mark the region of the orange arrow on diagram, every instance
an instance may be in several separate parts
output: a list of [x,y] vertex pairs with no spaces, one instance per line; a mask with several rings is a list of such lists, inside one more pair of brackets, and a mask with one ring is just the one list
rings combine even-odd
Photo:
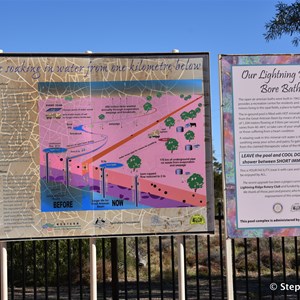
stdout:
[[121,140],[115,144],[102,151],[91,157],[83,162],[83,169],[87,171],[84,171],[84,174],[88,172],[88,170],[87,166],[100,158],[133,139],[139,135],[143,133],[159,123],[163,121],[169,117],[175,114],[186,107],[192,104],[203,97],[204,96],[201,96],[197,98],[184,105],[172,112],[159,119],[145,127],[125,138]]

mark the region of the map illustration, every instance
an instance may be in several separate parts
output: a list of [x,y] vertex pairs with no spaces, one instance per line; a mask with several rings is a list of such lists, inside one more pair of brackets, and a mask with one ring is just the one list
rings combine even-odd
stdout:
[[206,207],[206,189],[202,187],[206,184],[204,130],[204,101],[202,79],[187,80],[163,80],[88,82],[39,82],[38,87],[40,98],[38,103],[39,115],[41,211],[45,212],[58,211],[105,210],[192,207]]

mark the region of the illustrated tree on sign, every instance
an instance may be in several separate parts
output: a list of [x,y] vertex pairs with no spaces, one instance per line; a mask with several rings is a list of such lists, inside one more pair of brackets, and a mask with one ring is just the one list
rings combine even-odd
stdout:
[[184,135],[187,141],[188,139],[189,142],[195,138],[195,133],[193,131],[189,130],[190,131],[187,131]]
[[101,120],[104,120],[105,119],[105,115],[103,114],[101,114],[97,117]]
[[150,103],[146,103],[146,105],[145,103],[143,107],[146,112],[150,111],[152,108],[152,104]]
[[141,164],[141,160],[138,156],[134,155],[132,156],[127,160],[127,164],[130,169],[133,169],[134,172],[137,168],[140,168]]
[[298,0],[291,4],[287,4],[280,2],[276,5],[276,14],[274,18],[270,21],[265,24],[266,33],[264,33],[264,37],[266,41],[274,40],[281,37],[281,36],[286,34],[294,37],[291,43],[295,46],[298,46],[300,41],[300,1]]
[[202,176],[200,174],[194,173],[188,178],[187,182],[190,188],[195,190],[194,191],[196,192],[198,188],[202,188],[203,186],[204,181]]
[[171,117],[168,117],[164,122],[166,126],[170,128],[175,125],[175,119]]
[[161,98],[163,94],[161,93],[163,92],[157,92],[156,96],[159,98]]
[[152,95],[151,97],[150,95],[146,97],[147,102],[148,101],[151,101],[152,99]]
[[183,121],[185,121],[189,119],[189,113],[184,111],[184,112],[181,113],[180,116]]
[[171,151],[172,154],[173,152],[173,151],[178,149],[179,144],[177,140],[173,138],[171,138],[165,143],[167,150]]
[[195,110],[193,110],[189,111],[188,115],[189,113],[189,118],[194,119],[195,118],[197,114]]

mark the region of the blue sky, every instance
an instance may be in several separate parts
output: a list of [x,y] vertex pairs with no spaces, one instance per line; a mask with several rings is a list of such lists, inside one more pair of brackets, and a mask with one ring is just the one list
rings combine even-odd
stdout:
[[[220,99],[219,95],[218,70],[218,54],[264,54],[297,53],[298,49],[291,44],[291,38],[287,37],[266,43],[263,37],[265,23],[275,15],[275,6],[278,1],[270,0],[101,0],[0,0],[1,13],[0,24],[0,48],[7,52],[32,53],[69,53],[81,53],[89,50],[99,53],[160,53],[169,52],[176,48],[183,52],[210,52],[212,119],[213,145],[217,159],[221,162]],[[290,0],[281,0],[286,3],[295,2]]]

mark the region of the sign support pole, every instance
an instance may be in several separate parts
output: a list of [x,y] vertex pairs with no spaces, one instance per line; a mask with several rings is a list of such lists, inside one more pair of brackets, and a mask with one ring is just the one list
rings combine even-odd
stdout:
[[[224,204],[224,209],[225,231],[225,249],[226,255],[225,253],[226,263],[226,272],[227,298],[230,299],[234,299],[234,292],[233,271],[233,259],[232,255],[234,250],[232,246],[232,241],[228,235],[227,234],[227,203],[225,183],[226,182],[225,173],[225,159],[224,139],[224,135],[222,135],[222,162],[223,160],[222,169],[223,194]],[[219,80],[220,94],[221,119],[221,132],[223,132],[224,134],[223,105],[223,100],[221,80]],[[220,67],[221,57],[219,54],[219,65]],[[219,77],[220,79],[221,77],[221,72],[220,70]]]
[[[178,237],[177,235],[177,241],[178,261],[178,286],[179,300],[185,300],[185,268],[184,270],[185,262],[185,252],[184,245],[183,241],[184,239],[183,235],[179,235]],[[179,51],[178,49],[174,49],[173,48],[172,53],[179,53]]]
[[185,262],[184,257],[185,259],[185,252],[183,240],[183,235],[181,235],[177,237],[178,257],[178,286],[179,300],[185,300],[185,272],[184,268]]
[[[90,300],[97,300],[97,257],[96,238],[93,237],[89,239],[90,268]],[[89,54],[93,53],[91,52],[93,51],[88,50],[84,53]]]
[[225,245],[226,253],[226,269],[227,277],[226,275],[227,287],[227,298],[230,299],[234,299],[234,295],[233,278],[233,270],[232,251],[233,251],[232,246],[231,239],[228,237],[226,237]]
[[0,277],[1,279],[1,296],[0,298],[3,300],[8,300],[8,286],[7,267],[7,243],[5,242],[0,242],[0,251],[1,261],[0,259],[1,273]]
[[[0,242],[0,272],[1,270],[0,278],[1,282],[0,287],[1,288],[0,297],[3,300],[8,300],[8,278],[7,271],[8,273],[7,262],[7,242]],[[0,53],[4,53],[5,52],[1,49],[0,48]]]
[[90,300],[97,300],[97,266],[96,247],[96,238],[90,238],[89,242],[90,250]]

